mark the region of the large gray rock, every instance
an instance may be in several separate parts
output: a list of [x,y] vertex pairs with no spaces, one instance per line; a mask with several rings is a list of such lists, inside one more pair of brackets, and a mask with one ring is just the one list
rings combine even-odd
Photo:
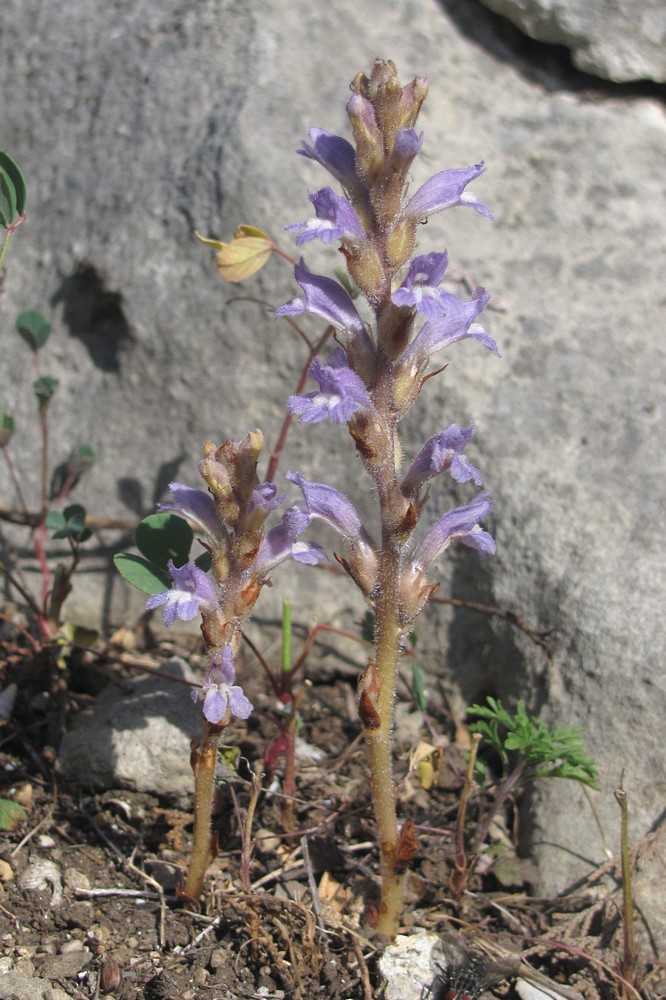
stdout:
[[190,762],[190,741],[201,735],[201,717],[190,697],[186,682],[199,680],[183,659],[175,658],[164,663],[159,673],[139,677],[125,693],[113,684],[106,688],[93,704],[79,715],[61,742],[58,759],[58,771],[65,780],[91,788],[122,788],[158,795],[176,801],[185,808],[192,804],[193,780]]
[[503,0],[481,0],[488,8],[507,17],[525,33],[536,40],[565,46],[570,48],[574,65],[584,71],[615,82],[643,80],[666,81],[666,6],[662,0],[622,0],[621,4],[612,0]]
[[[665,639],[663,625],[664,345],[657,311],[664,298],[663,161],[666,139],[663,110],[655,100],[580,101],[561,86],[546,90],[520,75],[493,33],[494,18],[467,0],[371,0],[363,6],[344,0],[333,6],[163,2],[97,4],[92,0],[5,0],[2,9],[3,144],[24,166],[30,188],[29,219],[11,245],[0,335],[8,398],[17,411],[24,464],[35,485],[37,442],[25,428],[33,407],[24,355],[14,348],[8,326],[20,308],[44,307],[56,321],[51,370],[61,378],[55,453],[61,460],[72,438],[92,442],[101,459],[78,494],[95,514],[131,518],[147,512],[169,476],[194,484],[201,441],[236,436],[259,424],[274,444],[283,405],[302,365],[302,347],[290,331],[241,294],[280,304],[294,293],[289,272],[276,261],[252,284],[237,291],[219,284],[210,252],[194,243],[193,230],[227,239],[240,221],[272,230],[308,215],[307,190],[328,182],[315,166],[292,154],[310,124],[345,131],[346,82],[377,55],[393,58],[403,77],[428,73],[432,88],[423,116],[425,155],[414,169],[417,183],[436,169],[486,160],[489,169],[473,188],[496,212],[496,226],[463,209],[433,218],[420,234],[422,250],[449,248],[452,273],[465,271],[495,294],[505,310],[487,316],[505,357],[500,362],[469,342],[449,351],[447,373],[428,383],[414,418],[405,422],[405,451],[411,455],[425,437],[454,421],[477,423],[474,454],[496,501],[497,556],[479,570],[475,555],[459,551],[441,565],[442,593],[507,605],[533,624],[557,627],[554,661],[514,630],[466,612],[434,609],[418,623],[422,656],[467,701],[489,692],[507,698],[521,697],[558,724],[579,723],[602,772],[595,806],[607,843],[615,845],[618,822],[612,792],[623,766],[632,804],[632,835],[641,837],[662,810],[666,795],[663,743]],[[545,890],[559,889],[606,854],[591,810],[571,786],[552,784],[534,802],[534,831]],[[283,465],[335,482],[369,512],[373,504],[344,431],[323,425],[293,430]],[[288,570],[259,606],[262,616],[277,615],[282,594],[295,595],[300,620],[357,621],[363,606],[340,578]],[[129,596],[110,574],[102,591],[109,550],[100,546],[86,564],[85,586],[70,603],[71,614],[128,616]],[[469,493],[448,494],[444,484],[433,490],[432,512]],[[320,247],[308,259],[331,273],[338,256]]]

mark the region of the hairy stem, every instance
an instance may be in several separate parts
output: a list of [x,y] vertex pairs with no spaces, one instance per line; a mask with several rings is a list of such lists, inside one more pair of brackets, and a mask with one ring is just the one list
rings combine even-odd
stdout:
[[191,760],[195,781],[194,830],[193,845],[188,872],[183,889],[184,894],[198,900],[202,893],[206,871],[216,852],[215,839],[212,832],[211,823],[217,750],[221,735],[226,725],[213,725],[204,720],[201,744],[193,746]]
[[377,602],[375,620],[376,630],[376,669],[380,687],[377,709],[379,724],[375,727],[364,726],[369,755],[372,796],[380,854],[381,896],[377,930],[391,938],[397,933],[403,900],[405,871],[396,869],[399,843],[392,761],[393,704],[399,651],[400,632],[397,620],[397,566],[395,558],[388,558],[384,553],[381,594]]

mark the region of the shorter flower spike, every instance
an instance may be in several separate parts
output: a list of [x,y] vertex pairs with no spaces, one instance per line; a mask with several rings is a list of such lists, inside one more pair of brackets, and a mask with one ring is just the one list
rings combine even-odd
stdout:
[[164,592],[152,595],[146,603],[146,609],[151,610],[164,604],[162,616],[165,626],[172,627],[177,617],[186,622],[191,620],[203,609],[211,607],[217,603],[217,597],[214,586],[209,576],[192,562],[188,562],[181,567],[175,567],[173,560],[169,560],[168,567],[173,583],[173,588]]
[[319,391],[289,397],[287,406],[290,412],[298,416],[301,423],[306,424],[327,420],[337,424],[345,424],[358,409],[375,410],[367,389],[361,378],[349,368],[345,351],[340,347],[331,353],[328,364],[322,364],[318,358],[314,359],[309,370],[309,376],[319,383]]
[[212,656],[209,672],[200,689],[192,691],[192,700],[203,701],[203,713],[208,722],[214,725],[221,724],[228,713],[242,719],[247,719],[253,710],[253,705],[245,695],[241,687],[234,684],[235,674],[232,652],[229,645],[225,645]]

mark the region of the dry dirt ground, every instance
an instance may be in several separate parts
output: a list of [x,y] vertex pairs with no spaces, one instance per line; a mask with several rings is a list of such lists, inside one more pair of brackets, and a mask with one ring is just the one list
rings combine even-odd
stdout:
[[[53,682],[14,638],[0,648],[0,691],[15,681],[20,691],[11,718],[0,726],[0,796],[23,804],[28,816],[0,834],[0,974],[0,998],[114,997],[120,1000],[243,1000],[260,997],[341,1000],[366,1000],[382,996],[377,965],[381,945],[371,932],[378,885],[366,759],[356,715],[353,678],[333,674],[307,691],[301,702],[302,740],[319,751],[318,759],[299,763],[294,830],[289,830],[278,778],[264,777],[245,857],[252,851],[244,882],[242,828],[251,798],[251,763],[261,763],[277,732],[271,720],[255,714],[239,731],[242,760],[236,780],[220,783],[215,815],[220,851],[210,870],[205,899],[196,913],[176,893],[186,865],[192,830],[190,815],[165,799],[120,789],[104,790],[64,786],[57,777],[57,734],[77,704],[88,704],[103,684],[136,676],[123,666],[88,657],[59,676],[58,712],[46,711],[39,694]],[[432,785],[409,763],[414,741],[398,742],[396,753],[400,816],[414,820],[419,849],[410,875],[403,930],[422,927],[439,933],[472,931],[517,953],[556,982],[576,989],[585,1000],[613,1000],[621,996],[651,1000],[666,996],[664,969],[656,966],[643,939],[634,988],[623,993],[616,975],[623,945],[616,863],[610,863],[569,897],[546,901],[530,895],[531,866],[512,859],[520,811],[513,802],[493,828],[461,899],[453,900],[449,889],[454,853],[452,838],[465,769],[466,728],[453,719],[443,700],[428,707],[426,731],[441,748]],[[472,831],[492,795],[493,775],[489,760],[487,786],[474,791],[467,828]],[[494,986],[492,996],[517,998],[512,982]],[[567,995],[554,992],[538,996],[547,1000]],[[431,995],[447,995],[441,984]]]

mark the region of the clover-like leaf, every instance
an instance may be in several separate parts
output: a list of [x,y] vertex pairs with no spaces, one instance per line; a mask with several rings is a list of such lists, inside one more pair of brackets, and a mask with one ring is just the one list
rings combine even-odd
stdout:
[[25,179],[21,170],[15,160],[4,151],[0,151],[0,225],[7,228],[13,223],[16,215],[20,216],[24,214],[27,197],[27,189]]
[[39,311],[35,310],[27,310],[19,314],[16,320],[16,328],[18,332],[33,352],[37,352],[45,343],[48,338],[51,331],[51,325]]

